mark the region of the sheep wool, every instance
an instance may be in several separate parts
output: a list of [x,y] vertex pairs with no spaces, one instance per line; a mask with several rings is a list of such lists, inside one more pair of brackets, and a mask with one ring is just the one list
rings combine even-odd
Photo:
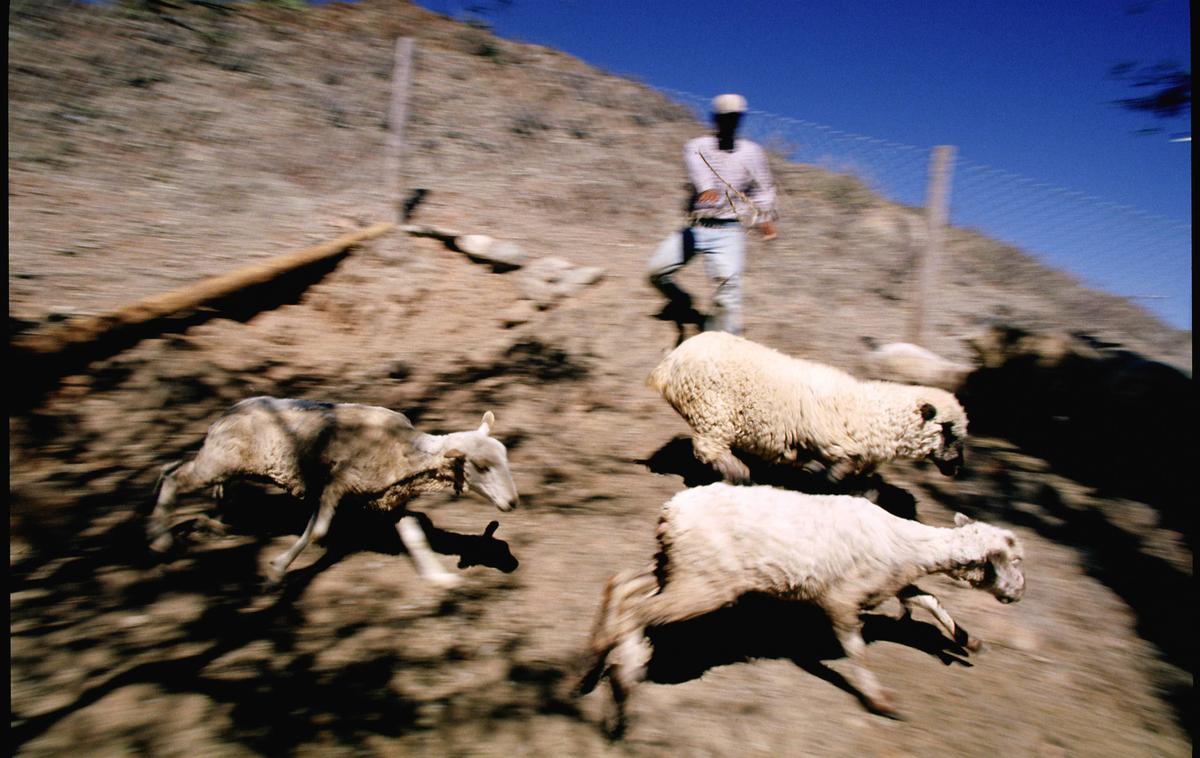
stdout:
[[693,428],[693,445],[697,458],[717,468],[729,481],[746,481],[750,472],[731,452],[733,447],[772,462],[798,462],[803,452],[829,466],[834,479],[849,473],[863,474],[890,460],[930,458],[947,475],[953,474],[961,462],[968,417],[952,394],[937,388],[880,381],[861,381],[838,369],[812,361],[795,358],[740,337],[721,332],[706,332],[685,341],[660,363],[647,380]]
[[895,701],[867,666],[860,612],[897,597],[906,613],[918,608],[929,611],[950,636],[967,651],[980,650],[980,642],[959,626],[935,596],[915,585],[916,580],[933,573],[955,577],[1007,604],[1020,600],[1025,590],[1022,546],[1012,532],[956,514],[953,528],[933,527],[894,516],[862,498],[839,495],[812,495],[763,486],[736,486],[718,483],[680,492],[663,505],[656,533],[659,548],[655,559],[640,570],[618,573],[606,585],[592,638],[593,666],[584,687],[593,687],[607,672],[621,719],[627,697],[644,678],[651,655],[645,629],[686,620],[737,602],[748,593],[763,593],[778,599],[811,603],[825,611],[851,664],[847,678],[859,691],[870,710],[895,716]]

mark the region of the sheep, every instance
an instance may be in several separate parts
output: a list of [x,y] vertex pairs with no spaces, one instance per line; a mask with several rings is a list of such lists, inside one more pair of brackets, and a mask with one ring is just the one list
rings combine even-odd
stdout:
[[869,375],[875,379],[940,388],[949,392],[955,392],[961,387],[969,374],[974,370],[973,366],[950,361],[920,346],[910,343],[898,342],[876,346],[864,357]]
[[377,509],[397,514],[396,530],[420,573],[427,580],[443,588],[458,585],[459,579],[442,568],[430,551],[419,521],[405,510],[408,502],[423,493],[451,489],[457,494],[475,490],[504,513],[514,508],[520,500],[508,466],[506,446],[489,436],[495,416],[488,410],[477,430],[440,435],[419,433],[404,415],[382,407],[255,396],[237,403],[211,425],[201,449],[193,461],[167,464],[159,481],[157,502],[146,526],[152,550],[165,553],[173,544],[169,519],[179,495],[209,487],[218,491],[225,482],[236,479],[265,480],[313,506],[313,514],[296,544],[271,562],[267,575],[272,584],[281,580],[290,565],[312,540],[324,538],[338,504],[345,496],[355,496]]
[[728,482],[748,482],[750,469],[731,452],[734,447],[773,463],[826,465],[829,478],[836,482],[850,474],[865,475],[893,458],[930,458],[947,477],[955,474],[961,464],[968,417],[952,394],[936,388],[859,380],[836,368],[792,357],[740,337],[721,332],[705,332],[682,343],[653,370],[647,380],[693,428],[693,452],[700,461],[714,467]]
[[937,528],[893,516],[865,499],[844,495],[812,495],[763,486],[739,486],[717,483],[681,491],[663,505],[657,527],[658,554],[645,568],[616,574],[606,585],[591,643],[594,664],[580,691],[586,691],[607,673],[618,712],[618,724],[623,724],[626,698],[644,677],[651,653],[644,634],[646,627],[684,621],[730,605],[748,592],[811,603],[825,611],[851,664],[849,681],[859,691],[867,708],[882,715],[898,716],[893,698],[867,668],[860,613],[894,596],[900,600],[906,619],[916,607],[928,609],[959,646],[973,652],[982,646],[955,622],[936,597],[913,584],[924,575],[942,573],[990,593],[1003,603],[1018,602],[1024,591],[1023,548],[1011,532],[955,514],[955,528]]

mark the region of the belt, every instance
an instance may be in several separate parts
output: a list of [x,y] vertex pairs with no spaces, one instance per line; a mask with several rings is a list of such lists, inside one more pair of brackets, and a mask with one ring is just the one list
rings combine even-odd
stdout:
[[710,218],[698,218],[693,220],[692,225],[704,227],[724,227],[741,224],[737,219]]

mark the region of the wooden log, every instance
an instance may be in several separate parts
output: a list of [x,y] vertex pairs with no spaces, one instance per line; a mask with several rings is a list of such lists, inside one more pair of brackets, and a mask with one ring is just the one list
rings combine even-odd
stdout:
[[267,283],[283,275],[335,256],[357,243],[384,235],[396,226],[391,222],[383,222],[342,236],[329,242],[280,256],[133,303],[110,313],[67,321],[50,328],[17,337],[10,346],[34,358],[52,356],[72,348],[102,339],[107,334],[163,318],[169,318],[192,311],[212,301],[231,296],[241,290]]

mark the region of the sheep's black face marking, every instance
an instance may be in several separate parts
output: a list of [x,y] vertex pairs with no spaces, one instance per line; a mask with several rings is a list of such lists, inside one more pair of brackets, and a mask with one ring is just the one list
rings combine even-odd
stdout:
[[942,474],[948,476],[955,476],[964,461],[964,441],[954,432],[954,426],[952,422],[944,422],[941,424],[942,444],[941,449],[933,455],[933,461]]
[[959,438],[954,431],[952,422],[943,422],[941,425],[944,442],[945,446],[952,446]]

